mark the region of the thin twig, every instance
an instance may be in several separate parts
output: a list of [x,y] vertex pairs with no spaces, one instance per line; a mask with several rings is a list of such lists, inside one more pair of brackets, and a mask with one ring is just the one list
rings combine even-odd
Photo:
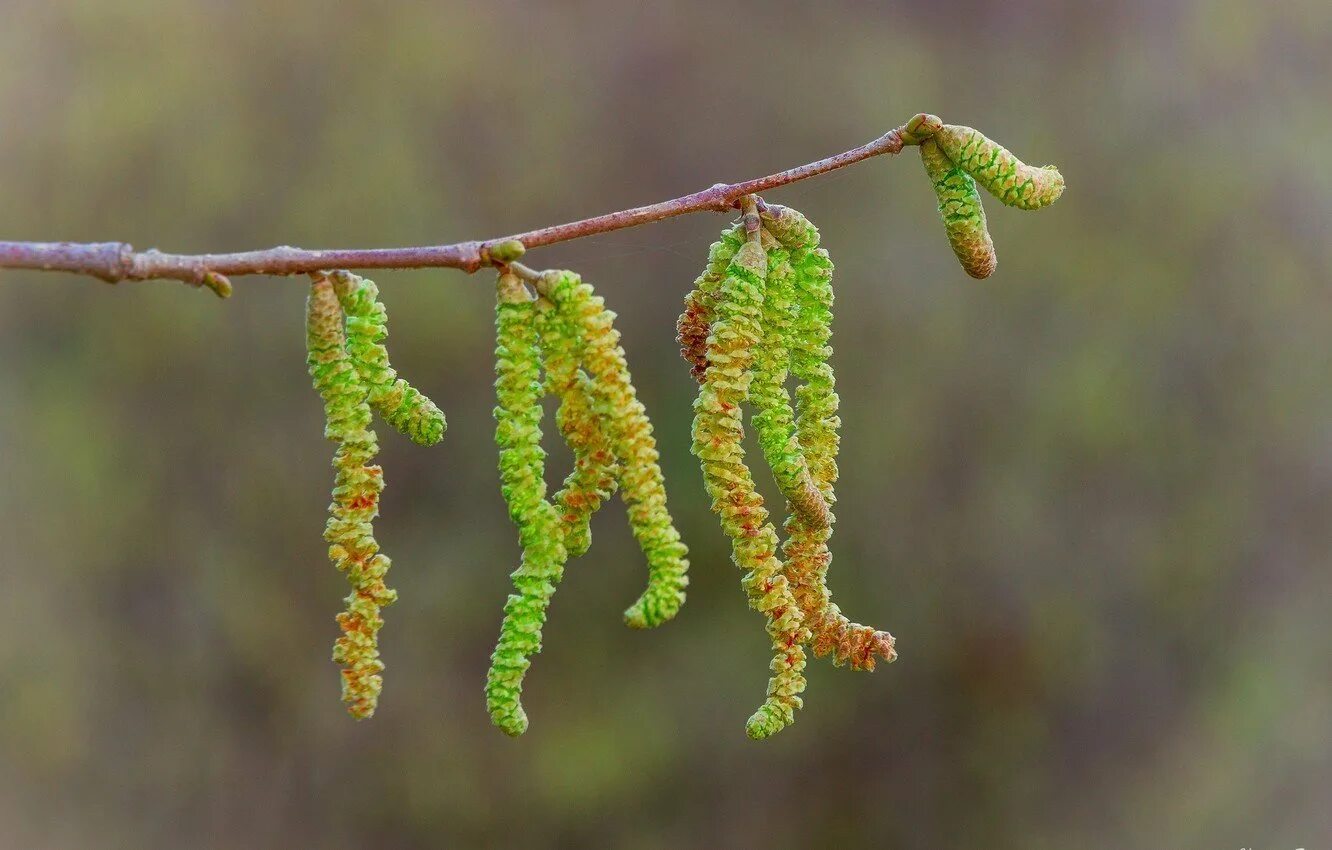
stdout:
[[741,198],[803,180],[882,154],[895,154],[912,141],[903,125],[866,144],[837,155],[763,177],[733,184],[718,183],[704,190],[670,200],[489,240],[419,247],[333,250],[308,250],[286,246],[236,253],[189,255],[167,254],[154,249],[138,252],[126,243],[0,242],[0,267],[60,271],[92,276],[111,283],[127,280],[172,279],[210,288],[223,297],[231,291],[228,277],[247,274],[296,275],[331,269],[398,269],[449,267],[469,271],[513,261],[524,250],[640,225],[681,215],[705,211],[727,212],[735,208]]

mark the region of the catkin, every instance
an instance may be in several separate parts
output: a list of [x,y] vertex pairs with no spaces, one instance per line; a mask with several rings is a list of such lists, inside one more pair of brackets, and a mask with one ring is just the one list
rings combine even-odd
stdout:
[[602,299],[572,271],[545,272],[540,284],[547,297],[556,304],[571,333],[578,333],[584,347],[583,364],[590,381],[595,404],[613,452],[621,497],[626,506],[631,529],[649,564],[649,583],[640,597],[624,613],[626,624],[638,628],[654,627],[673,618],[684,601],[688,567],[687,552],[668,511],[665,487],[651,422],[635,391],[618,331],[614,327],[615,314],[607,309]]
[[353,716],[362,720],[374,714],[382,686],[383,664],[379,657],[377,635],[383,624],[380,609],[396,600],[396,593],[383,582],[391,561],[378,551],[372,527],[383,485],[382,469],[369,464],[378,451],[376,435],[370,427],[369,393],[347,352],[343,313],[331,282],[326,276],[315,275],[307,303],[307,362],[314,385],[324,402],[326,422],[325,435],[339,444],[332,461],[336,474],[330,513],[324,536],[329,546],[329,557],[340,571],[345,573],[352,587],[345,610],[336,617],[344,634],[334,643],[333,660],[342,665],[342,698]]
[[618,487],[616,459],[609,439],[607,417],[596,409],[592,380],[580,366],[586,348],[581,333],[547,296],[537,302],[536,327],[544,358],[546,391],[561,399],[556,416],[557,425],[574,458],[573,468],[553,498],[563,522],[566,549],[570,558],[584,555],[591,545],[590,518]]
[[[770,206],[763,216],[764,226],[790,253],[793,288],[793,307],[787,336],[791,373],[800,383],[796,390],[796,432],[801,452],[826,505],[834,505],[840,423],[834,373],[829,362],[833,295],[831,283],[833,266],[825,249],[819,247],[819,231],[803,215],[790,208]],[[848,664],[854,669],[874,670],[877,657],[891,662],[896,656],[892,634],[849,621],[832,600],[827,585],[827,573],[832,557],[827,544],[832,532],[832,514],[827,523],[812,522],[804,512],[793,510],[783,526],[788,535],[782,551],[786,557],[786,572],[811,634],[811,650],[817,658],[832,653],[836,664]]]
[[943,153],[1004,204],[1024,210],[1035,210],[1053,203],[1062,195],[1065,187],[1064,178],[1055,166],[1033,167],[1025,164],[1003,147],[971,127],[943,124],[933,135]]
[[419,444],[428,446],[439,442],[446,428],[445,418],[441,410],[428,398],[398,376],[390,364],[384,341],[387,337],[387,316],[374,282],[345,271],[336,271],[329,276],[346,317],[347,350],[362,381],[367,387],[369,404],[394,428]]
[[541,447],[540,358],[536,337],[534,304],[525,286],[516,276],[506,273],[499,277],[497,304],[496,387],[498,403],[495,410],[502,491],[511,518],[518,528],[523,561],[512,576],[516,592],[507,598],[499,639],[488,671],[485,694],[492,721],[505,733],[516,736],[526,731],[528,721],[520,701],[523,678],[533,655],[539,652],[547,607],[562,576],[567,555],[557,511],[545,497],[544,466],[545,453]]
[[720,238],[710,246],[707,264],[695,282],[694,287],[685,299],[685,308],[677,322],[677,339],[681,346],[681,355],[691,366],[691,374],[699,383],[703,382],[707,366],[707,346],[717,293],[732,258],[744,239],[743,227],[737,224],[723,231]]
[[700,461],[713,508],[733,545],[733,560],[744,573],[743,582],[751,607],[764,613],[774,652],[766,700],[745,724],[751,738],[766,738],[793,722],[795,713],[802,705],[805,658],[803,648],[809,637],[777,553],[778,539],[744,459],[742,405],[748,400],[755,349],[759,342],[766,260],[761,246],[747,240],[733,256],[718,293],[707,354],[708,367],[694,407],[693,451]]
[[997,261],[994,247],[987,228],[985,213],[974,180],[941,151],[935,139],[926,139],[920,143],[920,152],[923,165],[938,200],[938,209],[951,247],[965,271],[973,278],[985,279],[995,271]]
[[831,521],[829,508],[815,483],[796,435],[794,411],[785,385],[789,373],[790,353],[788,346],[791,332],[795,277],[788,250],[764,230],[763,238],[774,243],[767,248],[767,271],[761,318],[761,341],[754,351],[753,377],[750,387],[750,400],[755,409],[753,422],[761,449],[781,492],[796,513],[815,526],[828,526]]

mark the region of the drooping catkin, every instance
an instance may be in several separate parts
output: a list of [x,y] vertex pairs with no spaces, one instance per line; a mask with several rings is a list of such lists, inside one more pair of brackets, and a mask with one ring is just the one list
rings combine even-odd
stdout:
[[374,713],[382,686],[383,664],[379,657],[377,635],[383,624],[380,609],[396,600],[396,592],[387,588],[383,580],[391,561],[378,551],[372,527],[383,485],[381,467],[368,465],[378,451],[377,439],[370,427],[368,392],[347,352],[343,312],[329,278],[315,274],[307,304],[307,361],[313,382],[325,405],[325,436],[339,444],[332,461],[336,474],[328,523],[324,535],[329,544],[329,556],[337,568],[346,574],[352,588],[345,611],[336,616],[344,634],[334,643],[333,660],[342,665],[342,698],[354,718],[365,719]]
[[574,458],[573,468],[554,497],[554,502],[559,510],[565,535],[564,543],[569,556],[576,557],[586,553],[591,543],[590,518],[618,486],[618,465],[612,448],[607,417],[597,408],[593,383],[581,365],[586,348],[580,329],[546,296],[537,301],[536,324],[540,347],[544,357],[546,391],[561,399],[556,416],[557,425]]
[[753,422],[761,449],[781,492],[794,511],[814,526],[828,526],[831,521],[829,509],[811,474],[796,434],[794,411],[785,385],[789,372],[790,356],[789,343],[791,332],[795,277],[788,250],[764,230],[768,263],[761,317],[761,340],[754,353],[753,377],[750,388],[750,400],[755,409]]
[[567,555],[557,510],[545,497],[544,467],[545,453],[541,447],[541,408],[540,355],[537,345],[534,302],[520,279],[508,272],[499,276],[497,298],[496,390],[498,403],[495,412],[502,492],[512,520],[518,526],[523,561],[512,576],[516,592],[508,597],[498,642],[492,657],[485,690],[488,710],[495,725],[508,734],[516,736],[526,731],[528,720],[520,701],[524,674],[530,665],[530,657],[539,652],[548,604],[562,576]]
[[[763,216],[764,226],[790,253],[794,293],[788,340],[791,373],[800,383],[796,390],[796,431],[800,448],[813,478],[827,505],[834,505],[840,421],[830,347],[833,294],[831,283],[833,266],[825,249],[819,247],[820,233],[803,215],[790,208],[770,206]],[[827,573],[832,557],[827,544],[832,533],[832,514],[826,524],[811,522],[803,512],[794,509],[784,525],[788,537],[783,547],[786,570],[811,635],[811,650],[817,658],[832,653],[836,663],[873,671],[877,657],[891,662],[896,656],[892,634],[849,621],[832,601],[827,585]]]
[[965,271],[973,278],[984,279],[994,272],[997,261],[993,243],[987,229],[985,213],[973,178],[943,153],[935,138],[922,140],[919,147],[923,165],[938,200],[938,209],[951,247]]
[[693,451],[700,461],[713,508],[732,543],[734,563],[745,572],[742,582],[752,607],[764,613],[774,652],[766,701],[749,719],[745,727],[751,738],[766,738],[793,722],[805,686],[803,645],[809,637],[777,553],[778,537],[744,460],[742,406],[748,399],[756,346],[760,340],[766,258],[759,244],[747,240],[733,256],[718,293],[708,346],[705,379],[694,404]]
[[635,391],[618,331],[614,327],[615,314],[606,308],[603,299],[576,274],[566,271],[545,272],[539,285],[546,297],[556,304],[571,333],[581,336],[584,365],[600,420],[611,443],[621,497],[626,506],[631,529],[648,562],[649,576],[645,592],[623,613],[627,624],[636,628],[654,627],[673,618],[684,601],[688,570],[687,547],[682,542],[668,510],[665,487],[651,422]]
[[347,350],[369,394],[369,404],[393,427],[420,445],[430,446],[440,441],[446,428],[445,418],[441,410],[428,398],[398,376],[390,364],[384,341],[387,337],[387,316],[374,282],[345,271],[336,271],[329,276],[346,316]]
[[934,132],[933,137],[944,154],[1005,205],[1027,210],[1035,210],[1053,203],[1062,195],[1065,187],[1064,178],[1054,165],[1036,167],[1027,165],[1003,147],[973,128],[955,125],[943,124]]
[[691,366],[691,374],[699,383],[703,382],[707,366],[707,346],[711,323],[714,315],[716,295],[732,258],[745,239],[743,227],[737,224],[723,230],[720,238],[710,246],[707,264],[695,282],[694,287],[686,297],[684,310],[677,321],[677,339],[681,346],[681,355]]

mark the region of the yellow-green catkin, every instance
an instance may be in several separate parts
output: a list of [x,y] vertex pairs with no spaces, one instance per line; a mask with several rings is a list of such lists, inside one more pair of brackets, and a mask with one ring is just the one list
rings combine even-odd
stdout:
[[396,593],[383,582],[391,561],[378,550],[372,527],[383,485],[382,468],[368,464],[378,452],[377,437],[371,428],[367,389],[346,350],[343,313],[330,279],[316,274],[307,303],[307,361],[314,385],[324,402],[326,422],[325,435],[339,444],[332,461],[336,474],[330,513],[324,536],[330,545],[328,555],[338,569],[345,573],[352,587],[345,611],[336,616],[343,633],[334,645],[333,660],[342,665],[342,697],[352,715],[362,720],[374,714],[382,686],[383,664],[379,657],[377,635],[383,624],[380,609],[396,600]]
[[938,209],[951,247],[965,271],[973,278],[982,279],[989,277],[995,269],[997,261],[993,243],[987,229],[985,213],[973,178],[944,154],[934,138],[922,140],[919,146],[922,162],[938,200]]
[[[796,434],[804,459],[827,506],[835,504],[840,421],[834,373],[829,361],[833,299],[832,281],[833,265],[825,249],[819,247],[820,233],[804,216],[791,208],[772,206],[762,215],[765,228],[789,251],[793,285],[792,310],[787,338],[791,374],[800,383],[796,390]],[[832,600],[827,585],[827,572],[832,558],[828,545],[834,518],[829,512],[827,524],[810,521],[809,515],[793,509],[784,526],[788,537],[783,547],[787,575],[811,636],[811,649],[817,658],[832,653],[837,664],[848,664],[854,669],[874,670],[877,657],[890,662],[896,658],[892,634],[849,621]]]
[[445,416],[435,404],[398,375],[390,364],[384,341],[387,337],[387,315],[374,282],[345,271],[337,271],[329,275],[346,317],[347,349],[358,372],[369,393],[369,404],[393,427],[419,444],[428,446],[439,442],[446,428]]
[[618,484],[634,535],[648,562],[649,576],[646,590],[624,613],[625,623],[636,628],[654,627],[673,618],[684,601],[688,567],[687,550],[671,519],[652,425],[641,402],[637,398],[618,331],[614,327],[615,314],[605,307],[604,300],[575,274],[567,271],[545,272],[539,285],[547,298],[557,305],[571,332],[580,334],[584,347],[583,364],[591,383],[596,406],[617,462]]
[[795,275],[789,251],[767,232],[762,231],[768,262],[761,318],[761,342],[754,351],[753,377],[750,387],[750,401],[755,409],[753,422],[761,449],[781,492],[793,510],[814,526],[828,526],[831,521],[829,509],[812,476],[796,434],[795,416],[785,384],[789,373],[790,353],[788,346],[792,330],[792,315],[795,292]]
[[954,163],[966,171],[979,184],[1006,205],[1026,210],[1035,210],[1053,203],[1062,195],[1065,185],[1063,176],[1054,165],[1039,167],[1026,165],[1006,149],[973,128],[955,125],[942,124],[933,135],[943,153]]
[[544,356],[546,391],[561,400],[556,416],[557,425],[574,458],[573,468],[553,498],[562,518],[567,555],[576,557],[586,553],[591,544],[590,517],[618,487],[618,467],[612,447],[606,417],[597,408],[592,380],[580,366],[586,349],[581,333],[548,297],[543,297],[537,302],[536,322],[539,344]]
[[777,552],[778,538],[744,459],[742,405],[748,400],[755,350],[760,338],[767,261],[758,242],[746,241],[734,254],[718,292],[708,347],[705,379],[694,405],[693,452],[700,460],[712,506],[732,543],[734,563],[745,572],[743,582],[751,606],[765,615],[774,651],[766,701],[747,721],[747,733],[754,739],[766,738],[793,722],[805,686],[803,645],[809,638]]
[[519,278],[506,272],[498,280],[496,323],[497,331],[496,360],[496,442],[500,450],[499,463],[502,490],[511,518],[518,527],[523,560],[512,576],[516,592],[508,597],[499,639],[492,658],[485,689],[488,710],[495,725],[514,737],[526,731],[528,720],[520,701],[524,674],[530,666],[530,657],[539,652],[548,604],[562,576],[567,556],[557,510],[545,497],[544,467],[545,453],[541,447],[541,402],[540,361],[535,322],[535,306],[530,294]]
[[743,227],[737,223],[723,231],[720,238],[710,246],[707,265],[695,282],[694,287],[686,297],[684,310],[677,321],[677,339],[681,346],[681,355],[691,366],[691,374],[699,383],[703,382],[707,366],[707,342],[714,314],[716,296],[731,260],[745,238]]

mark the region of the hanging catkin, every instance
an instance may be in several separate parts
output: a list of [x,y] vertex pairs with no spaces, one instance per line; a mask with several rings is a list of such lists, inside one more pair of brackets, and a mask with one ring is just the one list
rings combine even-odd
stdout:
[[383,663],[379,659],[376,636],[383,624],[380,609],[396,600],[396,593],[385,586],[384,577],[391,563],[387,557],[379,553],[372,526],[383,484],[381,467],[368,465],[379,449],[370,422],[368,392],[347,352],[343,312],[329,278],[315,274],[307,304],[307,360],[314,385],[324,402],[326,422],[325,435],[339,444],[332,461],[336,474],[325,538],[330,543],[329,556],[337,568],[346,574],[352,588],[345,611],[336,617],[344,633],[334,645],[333,660],[342,665],[342,697],[352,715],[361,720],[374,714],[382,686]]
[[993,243],[987,229],[986,218],[974,180],[941,151],[936,139],[924,139],[919,146],[923,165],[937,197],[939,214],[943,222],[950,245],[966,273],[974,278],[983,279],[992,274],[996,266],[996,256]]
[[585,348],[579,328],[572,326],[555,303],[542,296],[536,306],[536,324],[540,347],[544,357],[546,391],[561,400],[556,416],[557,425],[574,458],[573,468],[554,498],[563,522],[566,549],[570,558],[585,554],[591,544],[590,517],[617,488],[617,463],[610,444],[607,424],[595,408],[592,380],[580,367]]
[[387,337],[387,316],[374,282],[345,271],[336,271],[329,276],[346,317],[347,350],[362,381],[367,386],[369,404],[394,428],[419,444],[429,446],[439,442],[446,428],[445,416],[432,401],[398,376],[390,364],[384,341]]
[[575,274],[564,270],[544,273],[538,285],[546,298],[555,303],[570,332],[582,338],[583,364],[590,381],[598,417],[611,444],[621,497],[627,508],[631,528],[650,566],[648,585],[639,599],[624,612],[626,624],[639,628],[654,627],[674,617],[683,602],[688,581],[687,550],[675,528],[667,506],[665,486],[651,424],[633,386],[619,332],[613,326],[615,314],[605,308],[604,300]]
[[814,527],[827,527],[831,521],[829,509],[811,474],[796,434],[794,411],[785,385],[789,371],[795,277],[788,250],[765,231],[761,234],[767,251],[768,262],[761,318],[761,340],[754,353],[753,377],[750,388],[750,400],[756,409],[753,421],[761,449],[781,492],[794,511]]
[[[764,226],[790,253],[793,295],[788,341],[791,373],[800,383],[796,391],[796,430],[799,446],[815,482],[827,506],[835,503],[840,422],[834,374],[829,362],[833,295],[831,283],[833,267],[826,250],[819,247],[820,233],[803,215],[790,208],[770,206],[763,216]],[[872,671],[878,657],[890,662],[897,658],[891,634],[849,621],[831,600],[826,575],[832,558],[827,542],[831,535],[831,512],[826,523],[813,522],[807,513],[794,509],[784,525],[788,537],[783,547],[787,574],[811,635],[811,649],[817,658],[832,653],[836,663]]]
[[540,358],[536,337],[534,301],[519,278],[506,272],[499,277],[497,299],[496,387],[498,403],[495,412],[502,491],[512,520],[517,524],[523,554],[520,566],[512,575],[516,592],[508,597],[500,635],[487,676],[486,700],[493,722],[508,735],[520,735],[529,723],[520,701],[523,678],[532,656],[540,651],[547,606],[563,574],[566,555],[558,512],[545,497],[544,466],[545,453],[541,447]]
[[707,348],[710,325],[713,320],[717,293],[732,258],[744,240],[744,228],[739,223],[723,231],[720,238],[710,246],[707,264],[695,282],[694,287],[685,299],[685,308],[677,322],[677,339],[681,346],[681,355],[691,366],[691,374],[699,383],[703,382],[707,366]]
[[733,256],[718,292],[708,347],[706,376],[694,405],[693,451],[700,460],[712,506],[732,542],[734,563],[745,572],[743,582],[751,607],[764,613],[774,652],[766,701],[747,721],[747,733],[754,738],[766,738],[793,722],[805,686],[803,645],[809,636],[777,555],[778,538],[744,459],[742,405],[748,400],[755,346],[759,343],[766,261],[762,248],[756,241],[746,241]]

